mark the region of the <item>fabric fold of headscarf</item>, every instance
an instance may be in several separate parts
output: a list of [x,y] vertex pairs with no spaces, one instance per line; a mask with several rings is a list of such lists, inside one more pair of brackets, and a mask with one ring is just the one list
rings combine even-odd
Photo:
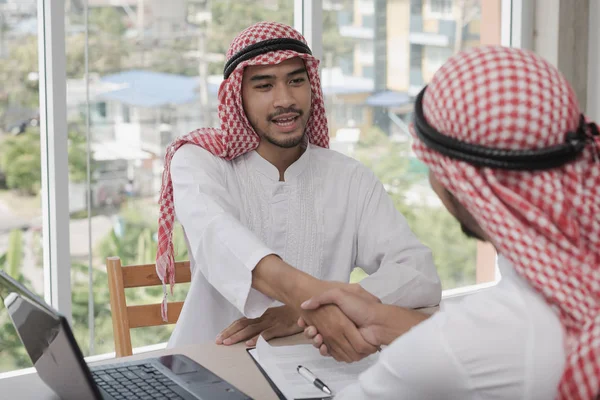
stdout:
[[[221,129],[211,128],[199,129],[177,139],[167,148],[159,200],[158,247],[156,259],[156,271],[163,284],[164,296],[161,309],[162,319],[167,322],[167,282],[172,292],[175,279],[174,257],[172,239],[175,217],[170,166],[174,154],[182,145],[191,144],[200,146],[216,156],[230,160],[255,149],[261,140],[250,124],[243,110],[241,89],[244,67],[251,65],[273,65],[298,56],[304,61],[311,87],[312,95],[311,114],[307,123],[305,134],[309,142],[320,147],[329,147],[329,138],[323,96],[318,71],[319,61],[308,52],[299,52],[294,49],[302,51],[304,47],[296,45],[288,47],[280,46],[275,50],[267,52],[239,62],[220,85],[218,93],[218,114],[221,125]],[[227,61],[248,47],[259,48],[262,41],[268,43],[273,39],[293,39],[306,45],[306,41],[300,33],[286,25],[273,22],[261,22],[244,30],[234,39],[226,55]]]
[[[538,171],[512,171],[476,166],[443,155],[426,146],[411,129],[415,138],[414,149],[418,157],[426,163],[435,176],[473,215],[492,240],[500,253],[510,259],[518,273],[534,287],[558,313],[565,332],[566,365],[558,389],[560,399],[596,399],[600,392],[600,164],[597,160],[597,151],[600,141],[597,135],[590,135],[588,144],[576,159],[559,167]],[[453,57],[436,72],[423,97],[423,113],[429,125],[445,135],[475,145],[514,150],[541,149],[564,143],[567,132],[575,132],[581,124],[581,113],[573,89],[556,68],[532,52],[496,46],[484,46],[462,52]]]

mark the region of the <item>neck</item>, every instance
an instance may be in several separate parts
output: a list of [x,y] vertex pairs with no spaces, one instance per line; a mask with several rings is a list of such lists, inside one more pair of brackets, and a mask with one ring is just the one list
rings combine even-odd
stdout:
[[279,172],[279,181],[284,181],[284,174],[288,167],[298,160],[306,149],[300,144],[291,148],[284,148],[274,145],[266,140],[262,140],[256,150],[258,154],[277,168]]

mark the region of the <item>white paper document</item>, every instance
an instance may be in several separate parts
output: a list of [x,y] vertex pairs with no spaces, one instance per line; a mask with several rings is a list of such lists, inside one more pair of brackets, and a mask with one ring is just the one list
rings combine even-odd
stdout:
[[316,387],[297,372],[298,364],[306,367],[332,390],[334,396],[347,386],[356,381],[359,375],[377,361],[378,353],[372,355],[358,362],[349,364],[335,361],[332,357],[322,357],[318,350],[311,345],[275,346],[270,345],[260,336],[256,348],[248,351],[260,365],[269,377],[288,400],[318,398],[327,398],[328,395]]

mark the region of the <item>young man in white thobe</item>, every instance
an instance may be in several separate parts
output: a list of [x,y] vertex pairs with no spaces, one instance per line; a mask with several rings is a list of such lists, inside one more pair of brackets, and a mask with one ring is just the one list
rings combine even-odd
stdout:
[[[298,306],[305,300],[332,287],[346,287],[366,297],[411,308],[437,305],[441,297],[441,285],[429,250],[418,241],[374,174],[359,162],[328,149],[328,131],[318,73],[318,61],[311,55],[303,37],[290,27],[275,23],[259,23],[245,30],[234,40],[228,52],[223,82],[219,92],[219,112],[222,130],[202,129],[176,141],[170,148],[167,156],[162,198],[160,241],[157,263],[159,274],[169,281],[172,262],[170,235],[174,214],[183,226],[188,243],[193,276],[191,286],[169,345],[174,346],[213,340],[225,345],[245,341],[252,346],[260,333],[267,339],[302,332],[296,323],[301,314],[320,326],[337,359],[347,361],[357,360],[377,350],[363,339],[352,322],[336,306],[304,313]],[[371,275],[361,285],[348,285],[351,271],[357,265]]]
[[[455,55],[436,73],[428,87],[416,98],[414,124],[415,154],[430,167],[430,180],[433,188],[449,211],[463,224],[466,233],[493,244],[499,253],[499,266],[502,276],[498,285],[456,301],[443,302],[440,311],[429,318],[417,311],[370,302],[341,289],[330,291],[307,302],[304,307],[311,310],[322,304],[336,304],[356,323],[366,340],[373,345],[387,345],[376,364],[361,375],[358,381],[338,394],[335,399],[455,399],[459,400],[480,399],[597,399],[600,391],[600,140],[596,124],[587,122],[581,113],[573,89],[555,67],[529,51],[499,47],[481,47]],[[327,349],[314,327],[308,327],[306,333],[324,355]]]

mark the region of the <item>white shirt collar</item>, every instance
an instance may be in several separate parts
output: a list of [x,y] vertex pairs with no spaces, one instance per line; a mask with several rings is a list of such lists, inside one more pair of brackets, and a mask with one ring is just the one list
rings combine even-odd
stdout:
[[[271,180],[275,181],[279,181],[279,171],[275,166],[265,159],[255,150],[252,150],[248,155],[247,159],[251,167],[259,172]],[[296,179],[310,164],[310,149],[311,147],[306,138],[303,143],[305,150],[298,160],[297,160],[288,167],[284,174],[284,180],[287,182]]]

